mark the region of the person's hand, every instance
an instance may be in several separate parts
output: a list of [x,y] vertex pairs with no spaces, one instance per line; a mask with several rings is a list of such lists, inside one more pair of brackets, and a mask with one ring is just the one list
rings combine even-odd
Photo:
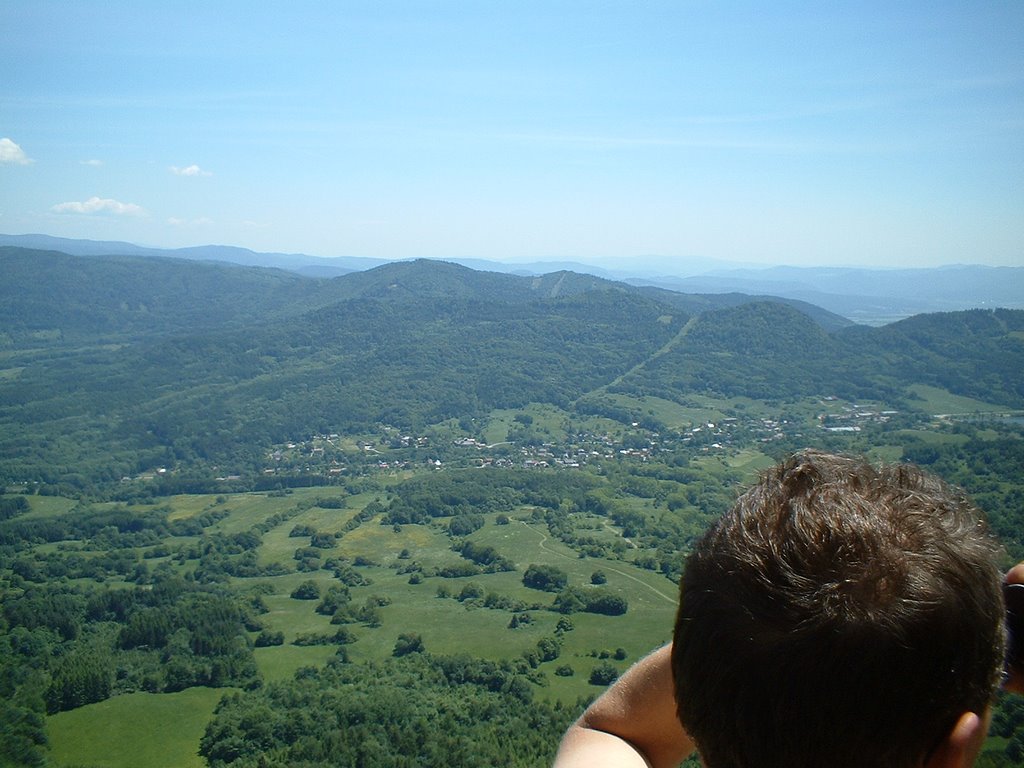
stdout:
[[[1020,694],[1024,694],[1024,669],[1019,666],[1013,668],[1008,666],[1007,671],[1007,676],[1004,685],[1004,689],[1008,691]],[[1024,584],[1024,561],[1015,566],[1007,572],[1005,579],[1006,584]],[[1018,646],[1024,642],[1024,637],[1017,637]]]

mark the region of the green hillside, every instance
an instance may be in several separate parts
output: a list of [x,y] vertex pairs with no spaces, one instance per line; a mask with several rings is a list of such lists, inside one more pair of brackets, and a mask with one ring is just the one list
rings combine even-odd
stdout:
[[138,257],[77,257],[52,251],[42,251],[0,246],[0,271],[5,277],[0,283],[0,351],[119,342],[247,325],[278,315],[291,313],[316,301],[318,283],[278,270],[242,268],[227,265]]
[[[157,259],[81,257],[6,249],[0,307],[4,344],[0,356],[0,765],[116,768],[140,763],[227,766],[548,765],[561,730],[614,677],[669,636],[685,552],[755,473],[795,448],[813,446],[919,463],[966,488],[986,513],[1012,561],[1024,556],[1024,312],[996,310],[918,316],[883,328],[852,327],[803,304],[740,296],[708,297],[642,289],[567,272],[526,279],[424,260],[389,265],[327,281],[268,270]],[[1008,765],[1024,742],[1024,713],[1009,701],[998,705],[983,765]]]
[[[566,410],[592,411],[595,392],[651,396],[681,403],[694,394],[765,399],[823,394],[907,404],[907,386],[923,383],[1018,408],[1024,400],[1019,310],[929,316],[878,329],[830,328],[788,304],[724,298],[716,309],[710,299],[646,291],[568,272],[527,279],[425,260],[393,264],[327,281],[309,280],[275,271],[158,259],[85,258],[7,248],[2,255],[11,279],[4,283],[3,320],[9,348],[0,361],[0,482],[28,482],[88,489],[159,468],[252,475],[271,446],[329,433],[354,434],[385,424],[409,433],[455,419],[473,437],[472,423],[493,411],[543,402]],[[684,306],[703,308],[695,316],[679,310]]]

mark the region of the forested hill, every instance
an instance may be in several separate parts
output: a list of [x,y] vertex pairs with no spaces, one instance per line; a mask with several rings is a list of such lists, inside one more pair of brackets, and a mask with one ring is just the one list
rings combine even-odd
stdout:
[[902,402],[908,384],[927,384],[986,401],[1019,408],[1024,402],[1024,310],[980,310],[922,315],[879,328],[855,326],[829,333],[802,314],[782,304],[763,302],[703,313],[671,349],[617,383],[615,391],[634,394],[654,394],[674,400],[681,392],[707,392],[726,397],[739,396],[776,400],[826,393],[852,399],[863,398]]
[[0,348],[36,348],[65,342],[73,345],[103,341],[120,341],[247,325],[269,317],[297,313],[318,300],[319,283],[284,271],[131,256],[81,257],[57,252],[0,246]]
[[[332,279],[305,278],[282,270],[146,256],[74,256],[58,252],[0,245],[0,346],[19,348],[131,340],[189,332],[235,328],[297,316],[314,309],[357,298],[372,298],[392,302],[429,298],[458,298],[505,303],[516,303],[574,295],[595,290],[612,290],[633,295],[644,295],[689,314],[751,301],[752,297],[739,294],[698,296],[651,288],[638,288],[592,276],[563,271],[534,277],[479,271],[444,262],[423,260],[393,263]],[[787,300],[829,329],[851,324],[847,320],[805,303]]]
[[909,385],[925,383],[1019,408],[1024,402],[1024,311],[982,311],[918,317],[883,328],[846,327],[823,312],[805,313],[789,304],[737,296],[699,297],[647,290],[567,272],[537,278],[495,274],[432,261],[397,263],[329,280],[308,279],[273,270],[155,259],[81,257],[9,248],[0,250],[0,344],[0,484],[25,481],[57,485],[70,492],[110,484],[155,468],[247,474],[258,472],[271,446],[326,433],[352,434],[383,424],[408,432],[455,420],[471,435],[474,421],[496,410],[543,402],[570,411],[599,412],[617,392],[681,402],[696,394],[741,395],[781,400],[811,393],[909,401]]

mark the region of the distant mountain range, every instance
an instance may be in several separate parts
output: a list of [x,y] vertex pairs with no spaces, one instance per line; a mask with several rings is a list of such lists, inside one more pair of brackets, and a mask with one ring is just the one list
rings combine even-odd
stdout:
[[210,245],[173,249],[152,248],[119,241],[99,241],[63,238],[40,234],[12,235],[0,235],[0,245],[56,251],[78,256],[135,256],[168,257],[200,261],[221,262],[249,266],[276,268],[316,277],[333,277],[382,265],[387,260],[353,257],[323,258],[303,254],[261,253],[234,246]]
[[[742,294],[785,298],[813,304],[857,323],[879,325],[921,313],[982,308],[1024,308],[1024,267],[993,267],[970,265],[907,269],[825,268],[779,266],[766,268],[728,267],[709,260],[681,262],[672,268],[662,266],[654,273],[646,260],[638,257],[632,267],[627,259],[619,259],[613,269],[572,261],[505,263],[481,259],[454,259],[447,260],[480,271],[536,276],[568,271],[691,294]],[[174,249],[144,247],[125,242],[70,239],[38,234],[0,235],[0,245],[58,251],[79,256],[129,256],[166,257],[282,269],[308,277],[331,278],[388,264],[389,260],[358,257],[319,257],[296,253],[261,253],[233,246],[211,245]]]
[[782,266],[763,269],[718,270],[705,275],[682,278],[629,279],[632,284],[651,284],[683,292],[706,293],[736,292],[772,295],[802,300],[822,307],[859,323],[878,324],[922,313],[980,308],[1024,308],[1024,268],[958,265],[934,268],[878,270],[847,268],[803,268]]

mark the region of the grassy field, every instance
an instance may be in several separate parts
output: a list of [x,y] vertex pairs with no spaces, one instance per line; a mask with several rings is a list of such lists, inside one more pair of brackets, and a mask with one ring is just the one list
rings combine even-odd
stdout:
[[42,496],[35,495],[31,496],[27,496],[30,506],[30,511],[24,515],[22,519],[27,519],[56,516],[66,513],[75,506],[77,502],[71,499],[52,496]]
[[[629,613],[618,617],[576,614],[571,617],[576,629],[564,635],[561,658],[540,665],[549,683],[537,693],[571,703],[598,691],[586,681],[601,652],[625,649],[627,658],[616,663],[621,669],[669,638],[675,603],[675,586],[663,576],[618,560],[583,557],[548,535],[546,526],[527,523],[528,510],[520,510],[509,525],[497,525],[495,513],[487,516],[487,524],[469,538],[492,547],[517,564],[517,571],[458,578],[429,577],[414,585],[398,568],[413,561],[428,571],[465,561],[454,551],[442,519],[431,525],[384,526],[373,520],[344,535],[333,549],[324,550],[325,557],[338,557],[351,562],[359,558],[368,563],[355,569],[371,584],[350,588],[353,606],[372,598],[380,603],[380,626],[349,625],[357,640],[345,648],[353,662],[389,657],[400,633],[419,632],[428,651],[444,654],[466,654],[496,660],[517,658],[543,637],[553,635],[560,615],[548,609],[555,595],[527,588],[522,583],[522,572],[530,564],[556,565],[567,573],[571,585],[586,586],[594,572],[601,569],[608,577],[606,588],[628,599]],[[294,572],[271,578],[235,579],[238,588],[260,587],[269,612],[260,617],[267,630],[284,632],[286,645],[257,649],[257,662],[267,679],[282,679],[304,665],[321,665],[334,654],[334,646],[297,647],[291,644],[301,633],[334,633],[328,617],[314,612],[318,601],[293,599],[289,596],[298,584],[312,579],[323,591],[338,582],[330,572],[321,570],[311,573]],[[264,534],[259,560],[291,563],[294,549],[308,545],[305,537],[288,537],[288,532],[299,522],[324,532],[336,530],[372,497],[354,498],[345,510],[309,509]],[[533,606],[531,623],[510,630],[511,613],[455,599],[469,582],[480,586],[485,593],[495,593]],[[594,518],[595,536],[619,537],[600,518]],[[576,673],[570,677],[554,675],[554,669],[568,663]],[[453,596],[438,597],[439,587]],[[409,558],[399,558],[404,549]]]
[[278,646],[280,647],[258,648],[253,651],[257,664],[265,682],[272,682],[292,679],[296,671],[301,668],[311,666],[321,666],[335,656],[337,650],[335,646],[324,646],[302,647],[291,645]]
[[923,401],[919,406],[929,413],[936,415],[943,414],[947,415],[980,414],[1005,411],[1007,407],[995,405],[971,398],[952,394],[945,390],[925,385],[918,384],[910,387],[911,392]]
[[216,706],[223,695],[230,693],[231,689],[192,688],[178,693],[170,694],[135,693],[112,698],[105,701],[47,717],[47,729],[51,747],[51,763],[54,768],[93,766],[106,768],[201,768],[207,764],[198,755],[199,741]]

